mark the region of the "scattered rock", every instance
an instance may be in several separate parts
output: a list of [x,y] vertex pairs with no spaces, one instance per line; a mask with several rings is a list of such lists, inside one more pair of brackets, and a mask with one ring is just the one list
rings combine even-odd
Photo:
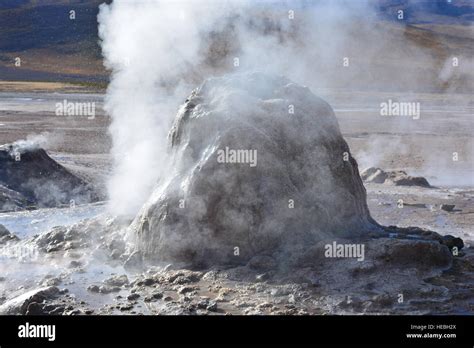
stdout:
[[43,286],[56,286],[62,283],[62,282],[61,278],[57,277],[47,277],[42,283]]
[[128,277],[125,275],[116,275],[104,280],[103,283],[106,285],[114,287],[120,287],[126,285],[130,284],[129,283]]
[[164,297],[162,296],[164,296],[162,292],[155,292],[153,293],[152,293],[151,297],[155,299],[160,299]]
[[64,315],[81,315],[84,313],[79,309],[72,309],[68,311],[66,311],[65,310]]
[[[25,293],[6,302],[0,306],[0,314],[14,315],[17,314],[25,315],[28,310],[28,306],[32,303],[42,303],[51,300],[55,298],[59,295],[59,289],[54,286],[50,286],[32,290]],[[33,305],[32,310],[38,310]]]
[[133,301],[139,298],[141,296],[137,293],[133,293],[127,296],[127,298],[128,300]]
[[48,313],[43,310],[43,306],[35,302],[33,302],[28,305],[25,315],[43,315]]
[[62,226],[58,226],[51,229],[51,230],[38,236],[35,241],[39,248],[44,251],[48,252],[52,252],[60,250],[65,250],[65,243],[70,235],[66,236],[68,229]]
[[0,225],[0,245],[12,241],[18,241],[19,239],[16,235],[12,234],[8,229],[1,224]]
[[416,177],[408,176],[406,172],[402,171],[398,171],[396,172],[390,172],[388,176],[387,180],[397,186],[418,186],[427,188],[431,188],[431,186],[427,180],[423,177]]
[[145,278],[143,281],[143,285],[146,286],[152,286],[155,282],[156,281],[152,278]]
[[373,183],[386,184],[390,184],[398,186],[418,186],[428,188],[432,187],[427,180],[423,177],[415,177],[409,176],[406,172],[402,171],[384,171],[380,168],[370,167],[361,172],[361,178],[366,182]]
[[213,312],[216,312],[218,308],[217,302],[213,301],[210,301],[206,307],[206,310]]
[[69,265],[70,268],[77,268],[82,266],[82,263],[79,261],[74,260],[70,262]]
[[381,238],[371,242],[370,248],[374,253],[375,260],[384,260],[386,267],[412,267],[422,269],[447,269],[451,267],[453,258],[451,253],[447,247],[435,241],[415,240],[391,239]]
[[209,304],[210,300],[210,299],[206,297],[201,297],[201,298],[196,304],[197,308],[202,309],[206,309]]
[[65,310],[64,306],[58,305],[57,306],[53,306],[54,308],[49,311],[48,314],[51,315],[63,315]]
[[116,286],[111,286],[103,285],[99,287],[99,293],[106,294],[108,294],[114,292],[118,292],[122,289],[120,287]]
[[177,293],[182,294],[184,294],[192,292],[196,290],[196,288],[194,287],[186,286],[182,286],[178,288]]
[[455,205],[451,204],[442,204],[440,205],[440,209],[441,209],[448,212],[452,212],[455,207]]
[[99,290],[99,286],[95,285],[91,285],[89,286],[88,286],[87,290],[94,293],[99,293],[100,289]]
[[370,167],[361,172],[361,176],[362,180],[366,182],[377,183],[384,183],[388,176],[386,172],[379,168]]
[[121,311],[127,311],[133,309],[134,305],[132,304],[127,304],[123,305],[119,307]]
[[166,283],[177,284],[181,285],[186,284],[198,282],[203,276],[203,273],[194,271],[184,270],[180,270],[176,271],[172,270],[166,272],[158,277],[158,281],[161,283]]
[[455,246],[459,252],[464,246],[464,243],[462,239],[451,235],[446,235],[442,237],[441,244],[446,245],[451,251]]
[[[145,297],[144,301],[146,302],[150,302],[158,300],[163,298],[163,293],[159,291],[155,291],[150,295]],[[165,298],[165,300],[166,301],[172,300],[170,299],[172,298],[169,297]]]

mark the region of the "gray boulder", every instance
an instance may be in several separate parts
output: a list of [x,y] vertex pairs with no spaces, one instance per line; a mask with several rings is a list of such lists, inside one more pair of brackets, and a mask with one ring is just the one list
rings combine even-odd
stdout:
[[18,241],[19,239],[16,235],[12,234],[6,227],[1,224],[0,225],[0,245],[4,244],[11,241]]
[[244,262],[256,255],[284,249],[288,252],[310,246],[322,239],[335,236],[357,238],[380,228],[370,215],[366,202],[366,192],[359,174],[357,164],[341,134],[334,112],[326,102],[316,96],[307,88],[294,83],[285,78],[256,73],[210,78],[193,92],[178,113],[169,136],[172,166],[169,176],[161,181],[131,226],[138,251],[149,259],[187,262],[206,265],[220,263]]
[[405,171],[385,171],[379,168],[370,167],[361,172],[361,177],[364,182],[373,183],[392,185],[399,186],[418,186],[428,188],[432,187],[429,183],[426,178],[422,177],[416,177],[408,175]]
[[[87,203],[97,201],[101,198],[95,191],[92,186],[73,174],[50,157],[45,150],[35,145],[26,145],[21,141],[0,146],[0,184],[7,189],[0,190],[0,195],[6,198],[0,198],[0,204],[5,201],[0,208],[4,205],[16,207],[23,207],[27,205],[34,205],[40,207],[54,207],[62,205],[69,205],[72,200],[77,204]],[[12,191],[17,193],[12,195]]]

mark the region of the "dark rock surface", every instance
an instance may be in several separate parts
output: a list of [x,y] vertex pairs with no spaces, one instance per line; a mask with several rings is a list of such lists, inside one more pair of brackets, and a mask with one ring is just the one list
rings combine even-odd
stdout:
[[1,224],[0,225],[0,245],[4,244],[11,241],[15,241],[19,240],[19,238],[13,234],[6,228]]
[[29,200],[21,194],[4,186],[0,184],[0,211],[8,211],[21,210],[27,207],[34,205],[33,201]]
[[0,313],[5,314],[48,314],[43,312],[42,304],[46,301],[53,299],[60,295],[60,290],[54,286],[46,287],[33,290],[12,299],[0,306]]
[[32,204],[38,207],[54,207],[64,205],[70,205],[72,200],[75,204],[82,204],[96,201],[100,199],[91,186],[71,173],[51,158],[43,149],[33,146],[27,146],[20,143],[0,146],[0,184],[3,188],[0,193],[5,198],[0,198],[0,209],[7,209],[12,207],[24,207],[28,204]]

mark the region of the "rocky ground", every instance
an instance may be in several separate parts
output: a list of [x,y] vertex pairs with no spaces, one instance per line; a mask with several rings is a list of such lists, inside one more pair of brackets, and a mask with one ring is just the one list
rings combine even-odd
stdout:
[[[429,185],[398,185],[392,180],[369,180],[365,182],[370,213],[379,224],[387,226],[396,225],[384,233],[361,241],[365,246],[365,260],[324,258],[324,243],[283,264],[271,255],[259,255],[240,265],[211,267],[206,269],[191,268],[181,264],[142,264],[122,240],[128,221],[119,221],[106,215],[104,206],[65,208],[54,213],[71,222],[51,226],[51,210],[0,214],[0,252],[0,313],[5,314],[209,314],[399,314],[474,314],[474,205],[474,188],[461,182],[443,180],[443,171],[433,171],[426,178]],[[472,143],[464,111],[456,110],[445,128],[450,130],[443,136],[443,119],[439,119],[431,135],[414,136],[415,128],[397,129],[383,136],[382,124],[374,124],[369,116],[364,126],[357,112],[346,118],[345,105],[339,104],[335,93],[333,100],[341,128],[358,162],[377,166],[391,178],[399,178],[401,170],[408,177],[425,175],[430,152],[452,153],[455,147],[460,153]],[[13,100],[3,104],[0,116],[0,144],[25,138],[32,133],[41,134],[55,126],[63,136],[45,146],[49,155],[83,179],[96,178],[99,187],[110,167],[109,148],[105,119],[67,121],[51,114],[45,96],[37,96],[37,101],[31,101],[31,111],[19,110]],[[378,161],[369,162],[367,154],[374,153],[373,137],[392,139],[400,132],[399,142],[418,149],[413,156],[394,155],[393,147]],[[458,163],[460,177],[469,173],[470,163]],[[372,130],[364,135],[361,129]],[[429,146],[421,146],[428,139]],[[452,122],[459,126],[451,129]]]
[[[472,192],[446,192],[440,189],[420,188],[418,192],[411,192],[410,201],[401,208],[397,205],[397,196],[389,191],[395,186],[379,184],[368,184],[369,206],[374,217],[382,223],[399,219],[401,227],[408,221],[426,221],[444,218],[445,224],[440,235],[421,228],[391,227],[385,235],[363,240],[366,252],[364,262],[353,259],[331,259],[324,256],[324,242],[283,264],[267,254],[257,256],[241,266],[217,266],[205,269],[190,268],[180,264],[147,265],[128,250],[122,238],[124,223],[100,216],[69,227],[58,227],[44,233],[21,240],[2,228],[1,245],[29,245],[39,251],[34,262],[25,258],[18,268],[29,268],[33,264],[39,270],[30,278],[18,277],[18,270],[3,272],[1,283],[0,311],[4,313],[23,314],[298,314],[358,314],[362,313],[385,314],[474,314],[474,258],[472,234],[462,231],[472,225]],[[449,212],[439,207],[448,202],[456,207]],[[446,236],[448,230],[454,236]]]
[[[203,271],[176,269],[171,265],[163,267],[153,267],[141,274],[102,274],[103,280],[97,280],[92,284],[78,280],[71,280],[75,273],[87,272],[87,265],[81,260],[71,260],[67,270],[56,276],[46,276],[37,284],[37,288],[10,299],[3,298],[0,310],[5,314],[192,314],[355,314],[363,313],[384,314],[472,314],[474,309],[472,304],[473,254],[469,252],[452,260],[448,251],[441,259],[433,260],[430,255],[432,248],[439,249],[442,245],[421,243],[417,246],[419,253],[403,242],[394,243],[390,250],[381,252],[391,241],[382,239],[376,242],[373,248],[378,248],[376,261],[348,265],[342,261],[332,262],[331,267],[308,265],[299,269],[290,276],[283,270],[276,268],[271,258],[263,256],[255,259],[245,266],[230,268],[217,268]],[[405,256],[400,253],[411,253],[410,259],[403,261],[403,265],[390,265],[391,259]],[[449,268],[443,273],[442,268]],[[434,268],[433,261],[438,263]],[[16,292],[24,292],[23,288]]]

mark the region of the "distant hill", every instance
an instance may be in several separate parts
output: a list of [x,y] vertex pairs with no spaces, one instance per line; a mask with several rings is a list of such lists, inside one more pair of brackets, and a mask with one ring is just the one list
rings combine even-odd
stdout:
[[[113,1],[95,0],[0,0],[0,79],[19,81],[24,80],[85,82],[104,86],[108,80],[108,73],[103,66],[97,30],[97,17],[99,4]],[[411,0],[367,0],[377,10],[379,22],[375,28],[390,28],[393,41],[400,42],[400,36],[428,51],[428,55],[438,58],[440,67],[448,57],[453,54],[472,58],[474,47],[474,0]],[[398,57],[394,50],[394,54],[388,55],[386,61],[380,61],[377,69],[384,71],[405,65],[403,52]],[[469,90],[473,82],[463,76],[456,79],[454,90]],[[297,3],[304,7],[319,1],[333,2],[338,0],[305,0]],[[397,20],[397,13],[400,9],[404,11],[404,22]],[[15,67],[14,62],[17,57],[21,58],[21,68]],[[75,19],[70,19],[70,10],[75,10]],[[280,0],[275,0],[276,7]]]
[[[98,82],[107,80],[108,75],[102,65],[102,59],[98,40],[97,23],[98,5],[105,1],[97,0],[79,0],[65,1],[43,0],[39,1],[31,0],[2,0],[0,7],[0,75],[3,79],[18,80],[36,80]],[[21,69],[14,66],[16,56],[21,58]],[[70,11],[75,11],[75,19],[70,19]]]
[[383,0],[372,0],[381,15],[386,18],[396,19],[397,11],[404,10],[404,17],[407,22],[411,24],[420,24],[424,23],[439,24],[446,24],[467,25],[474,20],[474,0]]

